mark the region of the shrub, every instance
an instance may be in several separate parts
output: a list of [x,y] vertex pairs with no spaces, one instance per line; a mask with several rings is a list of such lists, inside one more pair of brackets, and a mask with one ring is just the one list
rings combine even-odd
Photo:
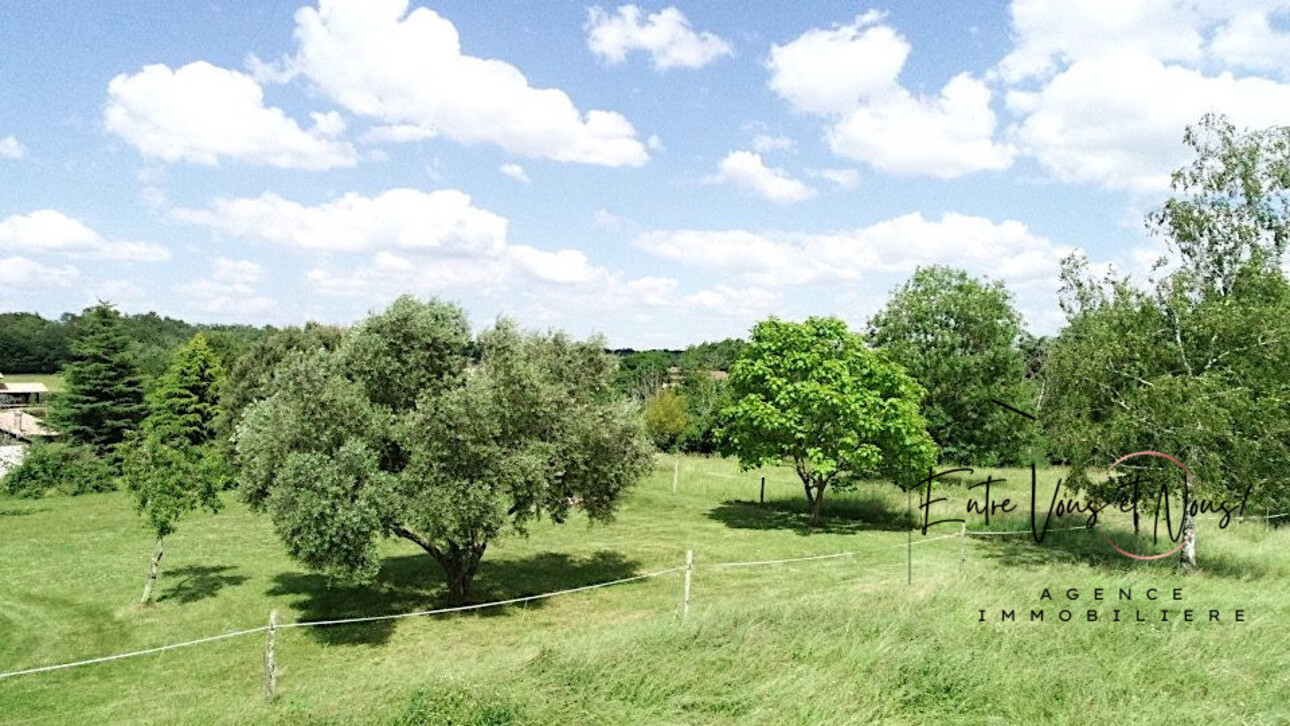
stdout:
[[112,491],[116,488],[113,468],[108,463],[98,457],[93,448],[85,445],[61,442],[39,442],[30,447],[21,464],[10,472],[0,483],[8,494],[29,498],[38,498],[52,492],[74,496],[94,492]]

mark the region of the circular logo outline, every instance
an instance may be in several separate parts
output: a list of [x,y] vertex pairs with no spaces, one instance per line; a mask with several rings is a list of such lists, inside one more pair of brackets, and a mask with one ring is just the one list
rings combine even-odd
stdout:
[[[1108,467],[1108,473],[1112,472],[1118,465],[1128,459],[1139,456],[1153,456],[1165,459],[1173,463],[1184,471],[1186,476],[1193,484],[1197,479],[1187,466],[1173,456],[1152,450],[1148,450],[1128,454],[1119,458]],[[1119,547],[1107,536],[1105,532],[1101,532],[1102,536],[1112,548],[1124,556],[1141,561],[1149,561],[1162,559],[1178,552],[1190,542],[1191,535],[1184,536],[1181,542],[1173,549],[1162,554],[1154,555],[1141,555],[1129,552]],[[1186,516],[1184,510],[1184,522]]]

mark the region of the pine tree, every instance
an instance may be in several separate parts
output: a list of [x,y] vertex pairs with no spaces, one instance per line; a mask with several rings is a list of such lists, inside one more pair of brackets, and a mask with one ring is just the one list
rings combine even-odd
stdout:
[[91,445],[105,452],[121,443],[129,431],[134,430],[146,415],[143,385],[129,341],[124,332],[120,315],[110,304],[101,302],[83,313],[78,322],[78,329],[72,344],[71,361],[64,369],[66,391],[55,399],[51,422],[67,439]]
[[174,353],[168,368],[149,397],[149,414],[146,424],[147,428],[158,431],[165,439],[176,438],[195,446],[211,441],[215,438],[215,421],[218,409],[219,390],[224,378],[224,373],[217,357],[204,335],[198,334]]

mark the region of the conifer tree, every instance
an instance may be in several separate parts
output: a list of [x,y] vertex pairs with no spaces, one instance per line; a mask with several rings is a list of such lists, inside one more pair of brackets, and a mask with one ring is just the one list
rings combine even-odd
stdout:
[[129,340],[123,329],[120,315],[109,303],[101,302],[83,312],[71,347],[72,361],[63,369],[67,390],[55,399],[51,418],[54,426],[66,439],[91,445],[103,452],[109,451],[122,442],[130,431],[136,428],[146,415],[143,385]]

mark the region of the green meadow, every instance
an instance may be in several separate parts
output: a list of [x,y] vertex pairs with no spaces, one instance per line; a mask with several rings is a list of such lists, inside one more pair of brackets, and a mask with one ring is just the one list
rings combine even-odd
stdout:
[[[1172,558],[1140,563],[1115,554],[1097,532],[1054,532],[1039,546],[1028,536],[958,536],[959,525],[942,525],[909,543],[908,498],[888,484],[830,496],[823,526],[808,532],[803,496],[790,469],[744,472],[721,459],[660,457],[658,469],[631,493],[611,526],[591,526],[580,514],[564,525],[541,524],[488,550],[473,595],[479,603],[572,588],[678,567],[695,551],[689,617],[681,618],[682,573],[476,612],[278,631],[278,697],[265,699],[263,633],[73,669],[0,679],[0,720],[7,724],[73,723],[674,724],[1024,723],[1290,723],[1290,529],[1245,522],[1220,531],[1212,519],[1201,522],[1198,573],[1176,573]],[[227,494],[223,513],[190,518],[169,541],[154,605],[136,605],[153,544],[123,492],[67,498],[0,499],[0,672],[108,655],[263,625],[274,608],[282,623],[415,612],[442,604],[441,577],[434,562],[404,542],[389,542],[378,581],[360,587],[309,573],[288,559],[268,523]],[[1002,530],[1028,527],[1029,471],[994,471],[1012,481],[991,491],[1026,504],[989,527]],[[970,493],[961,480],[937,486],[935,517],[959,516]],[[853,556],[744,567],[716,567],[724,563],[841,553]],[[1040,471],[1040,491],[1050,491],[1062,470]],[[1117,542],[1136,545],[1117,520]],[[766,474],[766,503],[758,504],[760,475]],[[1044,622],[1029,621],[1031,609],[1045,609]],[[1130,603],[1116,599],[1120,588],[1132,590]],[[1196,622],[1183,622],[1183,609],[1195,609]],[[1150,622],[1131,622],[1139,610]]]

